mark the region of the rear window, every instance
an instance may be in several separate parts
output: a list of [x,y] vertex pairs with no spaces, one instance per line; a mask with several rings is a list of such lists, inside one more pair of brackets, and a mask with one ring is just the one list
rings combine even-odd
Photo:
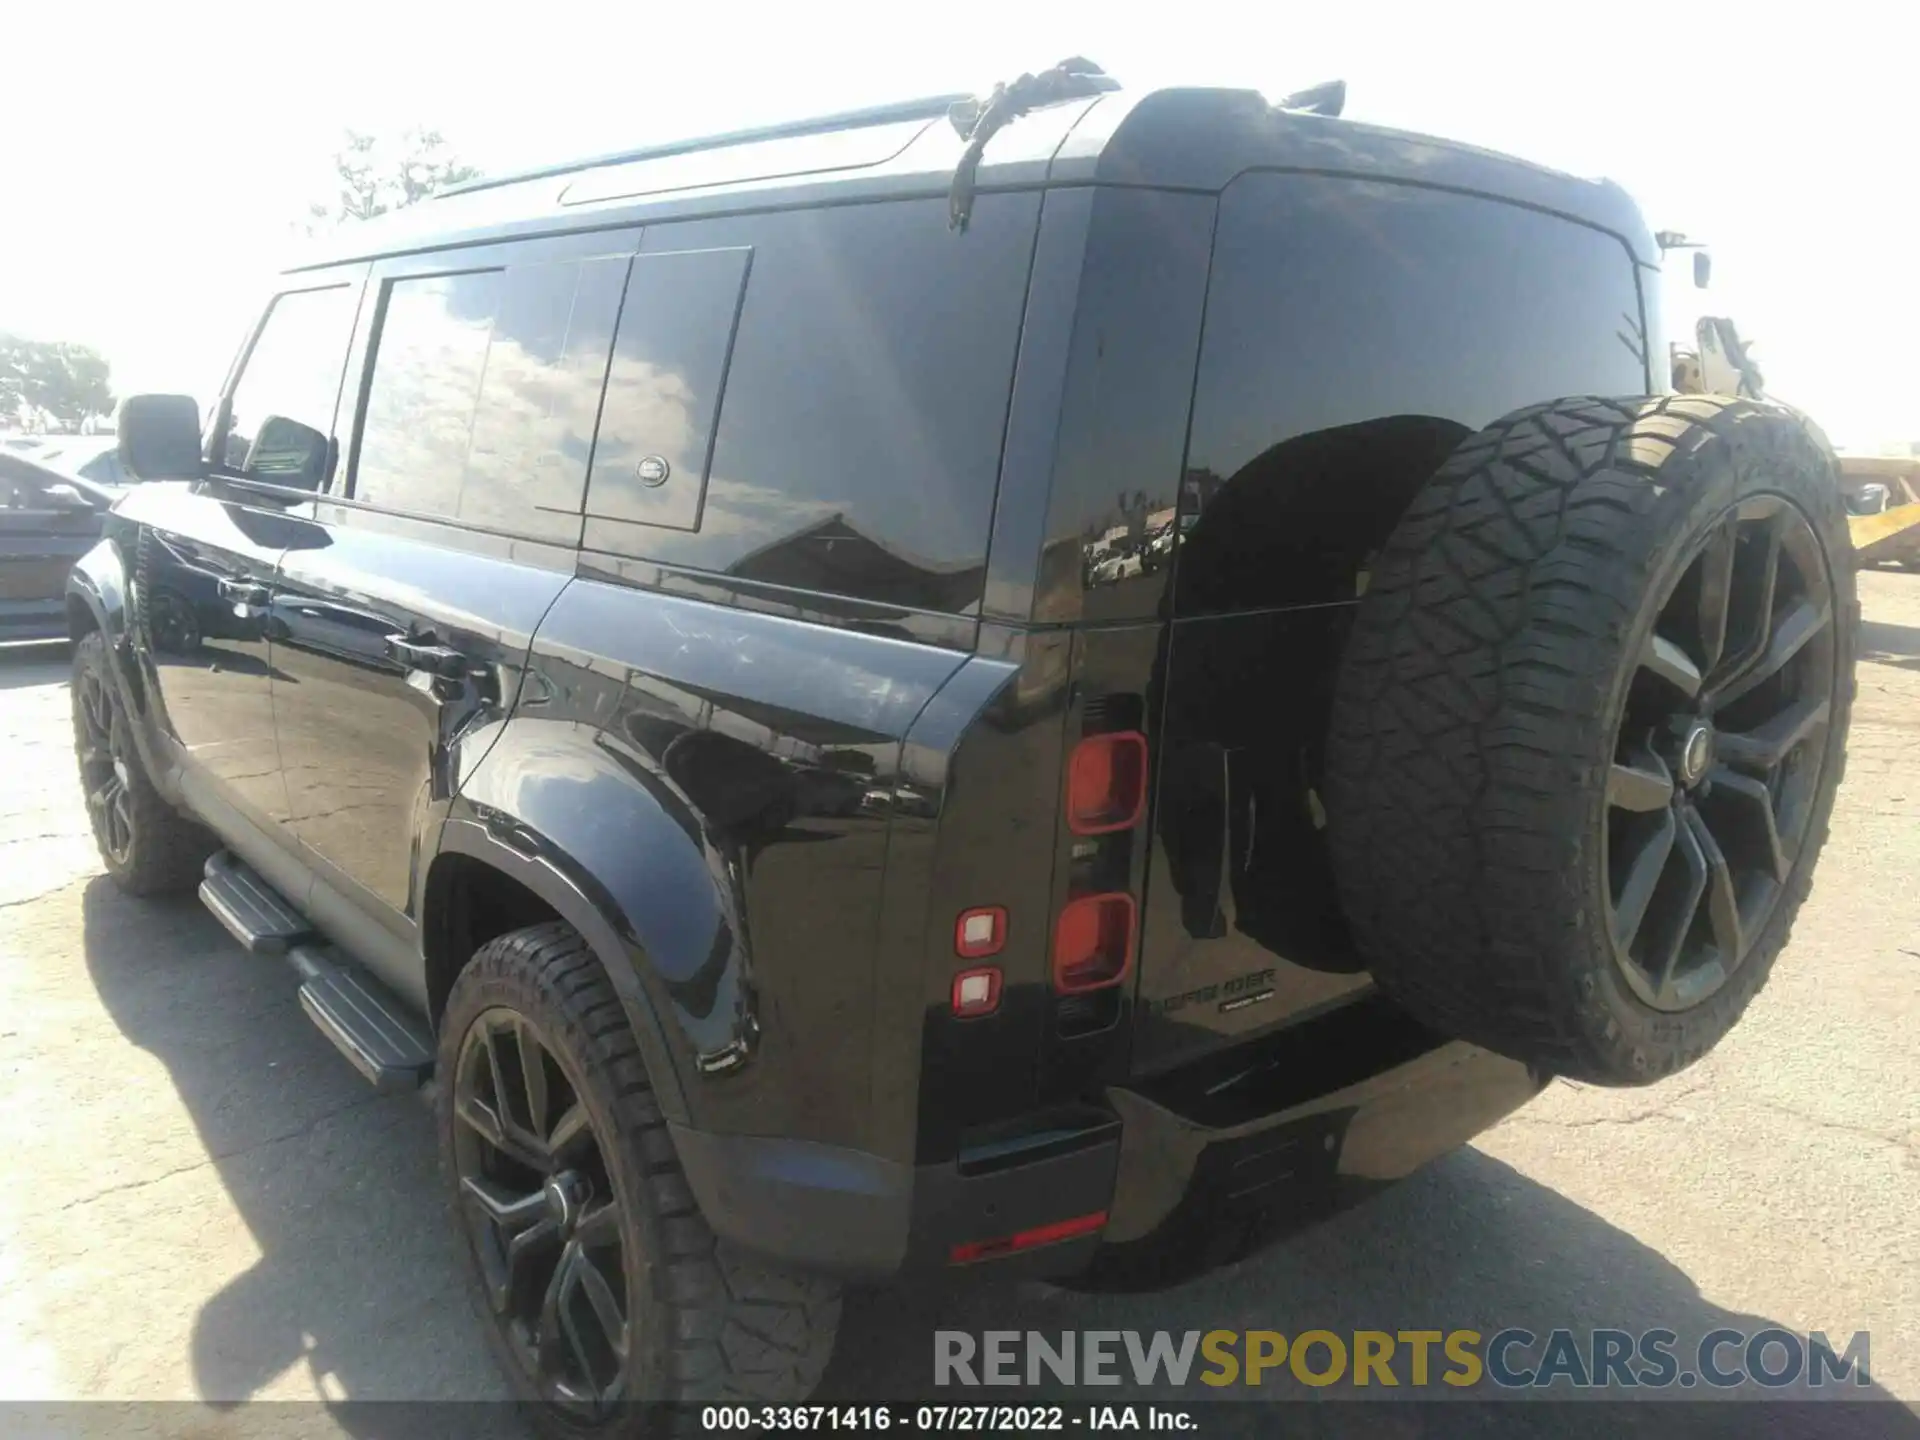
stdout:
[[[1619,239],[1574,222],[1496,201],[1408,185],[1255,173],[1235,181],[1222,196],[1181,505],[1183,527],[1204,534],[1206,563],[1184,548],[1177,583],[1182,614],[1263,608],[1322,596],[1298,573],[1305,567],[1352,575],[1351,558],[1325,555],[1377,518],[1389,527],[1416,486],[1465,434],[1529,403],[1576,394],[1636,395],[1648,388],[1640,301],[1631,257]],[[1231,525],[1207,523],[1215,505]]]

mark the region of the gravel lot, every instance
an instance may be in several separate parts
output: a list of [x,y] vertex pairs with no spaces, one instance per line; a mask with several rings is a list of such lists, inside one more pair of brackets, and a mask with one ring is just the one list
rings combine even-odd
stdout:
[[[72,773],[64,658],[44,649],[0,651],[0,1268],[0,1398],[204,1401],[142,1413],[142,1428],[210,1435],[249,1423],[235,1400],[488,1399],[503,1393],[467,1311],[434,1172],[429,1116],[417,1097],[375,1097],[305,1020],[285,967],[244,955],[193,902],[152,906],[124,900],[100,874]],[[1828,849],[1792,946],[1742,1028],[1707,1061],[1656,1089],[1613,1093],[1558,1083],[1525,1112],[1371,1204],[1249,1261],[1159,1296],[1082,1296],[1034,1285],[850,1298],[829,1397],[925,1395],[934,1328],[1248,1328],[1581,1327],[1871,1330],[1874,1394],[1898,1399],[1834,1433],[1920,1435],[1920,1106],[1920,575],[1863,575],[1866,621],[1851,761]],[[1373,1411],[1370,1434],[1571,1434],[1574,1407],[1530,1405],[1433,1418],[1449,1406]],[[1597,1433],[1782,1434],[1749,1406],[1651,1406],[1645,1430],[1610,1419]],[[313,1406],[276,1413],[275,1433],[369,1432],[360,1410]],[[1273,1430],[1270,1407],[1210,1411],[1204,1430]],[[1330,1406],[1290,1405],[1282,1429],[1323,1431]]]

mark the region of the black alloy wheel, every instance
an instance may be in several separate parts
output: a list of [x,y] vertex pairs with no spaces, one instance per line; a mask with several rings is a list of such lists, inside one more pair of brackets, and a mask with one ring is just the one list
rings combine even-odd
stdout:
[[577,1090],[564,1073],[548,1040],[530,1018],[506,1007],[494,1007],[474,1018],[462,1042],[453,1082],[454,1154],[461,1204],[493,1318],[532,1389],[549,1404],[593,1424],[627,1396],[631,1333],[626,1259],[613,1189],[604,1151]]
[[1819,789],[1834,688],[1834,598],[1821,548],[1806,516],[1784,496],[1762,495],[1743,500],[1714,525],[1662,605],[1642,650],[1621,720],[1607,792],[1606,857],[1612,940],[1624,977],[1642,1002],[1665,1012],[1689,1009],[1718,991],[1747,958],[1800,858]]
[[164,799],[149,777],[136,737],[137,716],[130,711],[114,674],[112,657],[104,635],[96,629],[81,636],[74,645],[70,698],[77,769],[93,833],[105,869],[122,891],[145,897],[189,890],[200,882],[206,857],[218,847],[214,837],[192,817]]
[[106,678],[93,668],[82,667],[76,672],[74,699],[77,756],[88,815],[98,845],[108,865],[123,867],[132,861],[135,839],[131,765],[139,763],[125,753],[125,729],[117,717],[118,702]]
[[453,983],[440,1017],[436,1114],[452,1215],[465,1243],[473,1302],[533,1430],[553,1440],[690,1431],[710,1403],[792,1404],[811,1394],[829,1360],[840,1309],[838,1285],[817,1276],[787,1272],[738,1250],[709,1229],[691,1192],[633,1031],[607,972],[579,932],[558,920],[498,935],[478,948]]

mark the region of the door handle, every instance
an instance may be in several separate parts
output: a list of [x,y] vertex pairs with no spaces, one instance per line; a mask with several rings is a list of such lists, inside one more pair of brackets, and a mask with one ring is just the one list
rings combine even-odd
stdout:
[[222,599],[233,603],[254,606],[266,606],[270,599],[269,586],[252,581],[221,578],[217,582],[217,590]]
[[468,656],[450,647],[424,640],[411,639],[402,633],[386,636],[385,651],[388,659],[410,670],[421,671],[440,678],[457,679],[464,678],[472,667]]

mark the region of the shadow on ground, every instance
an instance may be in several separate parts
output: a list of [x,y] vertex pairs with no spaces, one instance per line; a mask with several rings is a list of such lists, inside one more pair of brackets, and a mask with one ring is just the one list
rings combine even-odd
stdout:
[[[823,1398],[849,1402],[874,1393],[925,1397],[931,1389],[934,1330],[1039,1330],[1055,1341],[1060,1330],[1328,1330],[1473,1329],[1488,1337],[1504,1327],[1522,1327],[1542,1336],[1555,1328],[1673,1329],[1681,1339],[1674,1351],[1687,1369],[1700,1336],[1724,1327],[1753,1334],[1777,1323],[1707,1302],[1684,1272],[1638,1240],[1498,1161],[1467,1148],[1451,1154],[1366,1204],[1240,1263],[1157,1295],[1082,1295],[1038,1285],[968,1290],[938,1298],[879,1292],[850,1297]],[[1890,1440],[1920,1436],[1920,1419],[1877,1387],[1844,1387],[1798,1403],[1649,1401],[1561,1403],[1466,1400],[1440,1386],[1434,1403],[1379,1405],[1355,1401],[1351,1387],[1310,1392],[1284,1376],[1262,1388],[1288,1404],[1220,1403],[1206,1410],[1207,1434],[1398,1435],[1470,1440],[1483,1436],[1604,1437],[1645,1434],[1740,1440],[1759,1434]],[[1141,1394],[1056,1390],[1055,1398],[1180,1400],[1257,1392],[1208,1392],[1191,1380],[1186,1390]],[[964,1400],[1006,1400],[1009,1391],[966,1391]]]
[[1859,627],[1858,653],[1861,660],[1920,671],[1920,627],[1864,620]]
[[[99,878],[83,892],[86,962],[100,996],[125,1036],[164,1063],[261,1257],[201,1306],[192,1338],[193,1384],[216,1405],[248,1399],[295,1365],[313,1373],[312,1393],[353,1400],[504,1398],[467,1300],[435,1168],[431,1116],[417,1096],[374,1096],[305,1019],[284,966],[242,953],[194,902],[136,903]],[[851,1294],[822,1401],[1017,1398],[1006,1391],[932,1394],[933,1330],[1378,1329],[1668,1327],[1688,1341],[1720,1326],[1754,1332],[1771,1322],[1712,1306],[1681,1271],[1633,1238],[1500,1163],[1470,1150],[1457,1153],[1358,1210],[1230,1268],[1158,1295],[1079,1295],[1040,1285],[977,1285],[944,1293],[872,1292]],[[1209,1405],[1205,1433],[1448,1437],[1793,1434],[1920,1440],[1920,1422],[1904,1407],[1701,1405],[1328,1404]],[[463,1435],[519,1433],[507,1410],[462,1408]],[[332,1418],[366,1435],[394,1433],[397,1416],[348,1404]],[[1114,1402],[1158,1397],[1119,1388],[1077,1398]],[[1847,1386],[1844,1399],[1884,1395]]]
[[19,689],[66,682],[69,677],[71,664],[65,642],[0,642],[0,691]]

